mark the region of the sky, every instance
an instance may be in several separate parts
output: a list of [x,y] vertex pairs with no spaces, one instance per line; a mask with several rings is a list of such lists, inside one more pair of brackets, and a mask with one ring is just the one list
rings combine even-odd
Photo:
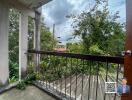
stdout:
[[[53,24],[55,24],[55,37],[62,37],[59,40],[63,43],[61,44],[65,44],[69,38],[73,37],[73,29],[71,25],[74,22],[70,19],[65,17],[68,15],[74,14],[75,15],[81,14],[82,11],[88,11],[93,5],[95,3],[94,0],[53,0],[47,4],[43,6],[42,11],[42,15],[44,18],[44,23],[45,23],[48,28],[49,26],[51,33],[53,29]],[[113,14],[117,11],[119,11],[120,18],[118,20],[119,22],[124,23],[126,20],[126,15],[125,4],[125,0],[109,0],[108,6],[109,6],[110,13]],[[80,39],[78,38],[71,40],[72,42],[77,41]]]

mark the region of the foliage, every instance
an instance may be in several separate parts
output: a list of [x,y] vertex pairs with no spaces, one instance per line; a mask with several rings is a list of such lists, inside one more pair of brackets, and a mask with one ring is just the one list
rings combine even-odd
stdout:
[[[54,38],[53,40],[53,35],[50,31],[48,27],[46,27],[46,26],[42,21],[41,23],[41,27],[40,34],[41,32],[40,37],[40,41],[41,45],[40,43],[41,50],[48,51],[52,51],[53,49],[53,45],[56,45],[57,42]],[[29,48],[27,49],[33,49],[34,48],[33,45],[33,40],[34,34],[33,36],[34,32],[34,28],[32,27],[34,27],[34,23],[32,22],[34,22],[32,18],[30,16],[29,19],[29,25],[28,23],[29,31],[28,29],[29,33],[29,47],[28,45]]]
[[13,75],[10,79],[9,77],[9,83],[13,83],[17,81],[19,79],[14,76]]
[[32,84],[32,82],[36,80],[36,74],[34,73],[30,74],[27,74],[26,78],[24,80],[25,84]]
[[[10,78],[10,82],[11,82],[18,79],[18,70],[19,64],[18,66],[19,58],[19,26],[18,28],[19,24],[19,12],[17,10],[13,9],[10,10],[9,19],[9,64],[10,76],[9,74]],[[48,51],[53,49],[52,47],[54,46],[51,46],[56,44],[56,40],[54,40],[52,35],[48,28],[42,23],[41,29],[40,33],[41,31],[41,49],[44,50],[48,50]],[[33,18],[29,17],[28,20],[28,49],[32,49],[34,48],[33,46],[34,30],[34,23]],[[29,62],[31,62],[31,59],[29,59]]]
[[18,62],[19,57],[18,59],[19,55],[18,57],[19,51],[19,38],[18,40],[19,36],[19,26],[18,28],[19,24],[19,11],[18,13],[15,9],[11,9],[10,11],[9,18],[9,64],[10,76],[9,74],[10,78],[10,82],[17,79],[18,77],[18,63],[19,61]]
[[74,53],[82,53],[82,47],[83,47],[82,43],[78,42],[80,43],[67,43],[66,46],[69,51],[69,52]]
[[16,88],[20,90],[24,90],[26,88],[26,84],[25,84],[24,80],[22,80],[17,84]]
[[35,81],[37,76],[33,69],[33,67],[34,66],[30,65],[27,70],[27,74],[26,77],[25,77],[20,81],[18,82],[20,83],[18,83],[16,88],[20,90],[22,90],[26,89],[26,86],[32,84],[33,82],[34,81]]
[[89,50],[92,54],[96,54],[99,55],[97,54],[103,55],[103,53],[104,55],[103,50],[100,49],[98,45],[92,45],[89,49]]
[[[95,0],[96,2],[95,6],[89,11],[86,11],[82,13],[78,16],[71,16],[71,19],[72,17],[74,21],[73,25],[74,31],[75,29],[74,34],[76,36],[80,36],[82,40],[83,48],[83,52],[87,54],[96,54],[93,50],[91,52],[91,49],[94,49],[99,50],[100,53],[97,54],[113,55],[119,55],[120,53],[124,48],[124,37],[125,39],[124,25],[119,23],[117,20],[119,18],[118,13],[120,12],[117,12],[113,15],[110,14],[108,8],[107,2],[105,1],[100,0],[100,2],[97,1],[99,0]],[[99,8],[100,5],[104,5],[102,9]],[[118,45],[113,45],[116,44]]]
[[41,36],[40,36],[41,38],[40,42],[41,40],[41,50],[48,51],[52,51],[53,50],[53,46],[55,46],[57,42],[53,37],[53,34],[48,30],[50,29],[46,27],[44,23],[42,23],[41,28]]
[[13,80],[18,79],[18,65],[19,67],[18,63],[14,62],[13,63],[10,59],[9,64],[10,68],[9,66],[10,78],[10,80]]
[[125,50],[124,49],[125,41],[124,43],[125,39],[125,34],[119,34],[121,35],[115,34],[111,36],[107,41],[109,45],[107,49],[108,53],[112,55],[121,56],[121,51]]
[[34,48],[33,46],[33,42],[34,38],[33,40],[34,36],[34,19],[30,17],[28,19],[28,48],[29,50]]

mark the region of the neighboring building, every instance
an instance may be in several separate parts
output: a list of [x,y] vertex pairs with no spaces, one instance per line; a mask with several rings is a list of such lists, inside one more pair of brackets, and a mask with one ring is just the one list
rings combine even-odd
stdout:
[[58,46],[54,48],[54,51],[59,52],[68,52],[68,51],[65,45],[56,45]]

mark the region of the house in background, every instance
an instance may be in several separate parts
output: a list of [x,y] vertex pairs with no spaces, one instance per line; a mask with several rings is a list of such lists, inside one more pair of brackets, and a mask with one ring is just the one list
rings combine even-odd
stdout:
[[65,47],[67,46],[63,45],[58,44],[56,47],[55,49],[54,47],[54,51],[59,52],[69,52],[69,50]]

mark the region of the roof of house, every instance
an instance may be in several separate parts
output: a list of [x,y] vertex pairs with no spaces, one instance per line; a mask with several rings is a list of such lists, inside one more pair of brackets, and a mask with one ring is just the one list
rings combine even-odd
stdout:
[[54,48],[54,51],[61,52],[66,52],[68,50],[65,48]]

